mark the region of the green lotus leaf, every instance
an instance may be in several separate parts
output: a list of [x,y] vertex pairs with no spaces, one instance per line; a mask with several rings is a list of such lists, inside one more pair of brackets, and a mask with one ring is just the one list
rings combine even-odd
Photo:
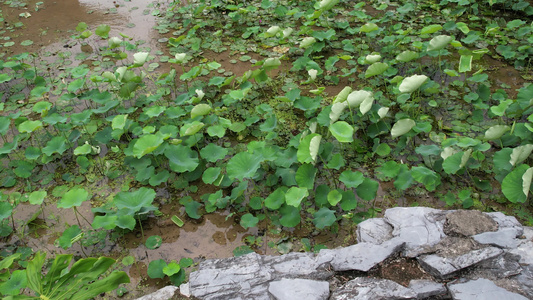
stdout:
[[310,195],[307,188],[293,187],[291,187],[286,191],[285,196],[285,201],[287,205],[291,206],[298,207],[303,199]]
[[411,170],[411,175],[413,179],[420,183],[424,184],[425,188],[429,191],[434,191],[438,185],[440,185],[441,182],[440,177],[437,173],[423,166],[419,166],[417,167],[413,167]]
[[364,181],[364,177],[362,173],[358,171],[344,170],[339,177],[339,180],[344,183],[344,185],[348,188],[357,188]]
[[134,65],[139,66],[141,66],[147,61],[149,54],[148,52],[138,52],[133,55],[134,59]]
[[47,192],[44,190],[40,191],[34,191],[31,193],[29,195],[28,200],[29,198],[29,203],[33,205],[41,205],[47,195]]
[[135,228],[136,222],[135,218],[133,216],[127,215],[119,215],[121,216],[117,216],[116,222],[116,226],[120,227],[119,228],[132,230]]
[[335,98],[333,102],[334,103],[338,103],[345,102],[347,99],[348,95],[352,92],[352,88],[348,86],[347,86],[343,88]]
[[530,189],[532,178],[532,168],[524,164],[517,167],[506,176],[505,177],[502,182],[502,191],[505,196],[510,202],[515,203],[525,203]]
[[374,31],[378,30],[380,28],[374,23],[366,23],[360,28],[360,32],[368,33]]
[[341,201],[340,206],[344,211],[349,211],[355,209],[357,206],[357,200],[354,193],[351,191],[343,191],[342,193],[342,197]]
[[120,192],[116,194],[113,200],[114,204],[119,210],[121,214],[130,215],[134,215],[138,213],[145,213],[156,209],[152,204],[155,198],[156,194],[154,190],[150,188],[141,187],[141,188],[135,191],[127,192]]
[[166,170],[163,170],[150,177],[149,182],[150,185],[153,186],[158,186],[162,183],[167,181],[170,176],[170,172]]
[[102,216],[95,216],[91,225],[92,225],[93,230],[94,229],[104,228],[106,230],[110,230],[114,229],[117,225],[117,216],[115,215],[106,215]]
[[92,146],[87,143],[86,143],[81,146],[76,147],[74,150],[74,155],[83,155],[90,154],[92,150]]
[[328,202],[331,206],[335,206],[341,201],[342,197],[342,190],[338,189],[334,189],[329,192],[327,198]]
[[184,204],[186,211],[187,215],[191,218],[196,219],[200,219],[201,217],[201,216],[198,212],[198,211],[201,206],[201,204],[195,201],[191,201]]
[[298,147],[297,156],[299,163],[314,163],[316,159],[320,145],[321,138],[323,138],[318,134],[314,133],[308,135],[302,139]]
[[13,210],[13,208],[11,204],[7,202],[0,202],[0,220],[2,220],[8,217],[10,217]]
[[400,62],[408,62],[418,58],[419,56],[420,55],[416,52],[409,50],[405,50],[396,56],[396,60]]
[[411,119],[401,119],[395,123],[391,130],[391,135],[393,138],[398,137],[407,133],[417,124]]
[[365,73],[365,78],[369,78],[373,76],[379,75],[385,72],[388,68],[389,67],[388,64],[380,62],[376,62],[371,65],[368,68]]
[[0,116],[0,135],[6,135],[7,132],[10,126],[11,122],[11,121],[8,117]]
[[339,142],[344,143],[348,143],[353,142],[353,138],[354,130],[353,126],[344,121],[338,121],[330,125],[329,130],[332,134]]
[[263,159],[261,155],[253,154],[246,152],[240,152],[234,156],[229,160],[226,168],[227,174],[231,180],[235,178],[241,181],[245,178],[250,178],[254,177],[257,170],[258,170]]
[[160,247],[163,241],[163,239],[158,235],[153,235],[149,237],[148,237],[145,244],[148,249],[152,250],[156,249]]
[[263,67],[266,71],[270,70],[275,69],[281,65],[281,62],[279,58],[267,58],[264,62]]
[[259,219],[256,217],[249,213],[247,213],[241,217],[240,224],[244,229],[246,229],[257,226]]
[[171,276],[180,272],[181,268],[179,264],[177,262],[173,261],[166,266],[162,269],[163,273],[168,276]]
[[290,206],[292,205],[284,205],[280,210],[281,217],[280,220],[281,225],[287,227],[291,228],[297,226],[300,222],[301,221],[300,210],[298,207]]
[[54,153],[58,153],[59,155],[63,154],[63,152],[67,150],[68,146],[67,147],[67,142],[65,138],[61,136],[57,136],[57,137],[52,138],[42,150],[43,153],[48,156],[52,156]]
[[15,270],[11,275],[8,280],[0,284],[0,294],[3,295],[16,296],[20,295],[22,289],[26,288],[27,284],[27,278],[25,270]]
[[17,128],[20,133],[24,133],[28,132],[29,133],[34,132],[34,131],[43,127],[43,123],[40,121],[39,120],[35,121],[26,120],[18,125],[18,128]]
[[[347,106],[348,108],[348,102],[336,102],[329,108],[331,109],[329,115],[329,124],[325,122],[327,125],[331,124],[337,121],[342,113]],[[326,110],[323,110],[323,112],[326,112]]]
[[440,35],[431,39],[427,48],[428,51],[433,51],[440,50],[447,46],[453,39],[453,37],[446,35]]
[[133,147],[133,156],[139,159],[145,155],[150,153],[157,149],[164,141],[161,136],[154,134],[148,134],[141,136],[135,143]]
[[219,146],[213,143],[210,143],[199,151],[202,158],[210,162],[215,162],[219,160],[224,159],[226,155],[227,155],[229,150],[225,148]]
[[193,122],[183,125],[180,129],[180,135],[183,136],[188,136],[193,135],[200,131],[205,125],[204,123],[197,121],[193,121]]
[[362,183],[357,186],[356,191],[357,195],[362,199],[368,201],[369,201],[375,198],[377,194],[377,191],[379,187],[379,183],[376,181],[365,177]]
[[198,153],[194,151],[188,147],[181,145],[171,145],[166,147],[164,154],[168,159],[171,170],[177,173],[190,172],[195,170],[199,164]]
[[198,116],[203,116],[208,114],[211,110],[212,109],[210,105],[203,103],[195,105],[191,111],[191,119],[193,119],[197,117]]
[[76,186],[71,189],[64,194],[60,200],[57,205],[58,208],[68,208],[80,206],[84,201],[88,200],[89,196],[89,193],[82,187]]
[[109,25],[101,24],[96,28],[95,33],[97,35],[104,39],[107,39],[111,28],[110,27]]
[[352,92],[347,96],[347,101],[349,105],[350,109],[351,108],[359,107],[366,99],[371,98],[373,99],[372,93],[368,91],[363,90],[360,90]]
[[163,270],[167,265],[167,263],[162,259],[157,259],[159,260],[154,260],[150,261],[147,271],[147,275],[151,278],[155,279],[156,278],[162,279],[166,276],[163,271]]
[[441,30],[443,27],[440,25],[436,24],[432,24],[432,25],[427,26],[421,29],[420,34],[421,35],[427,34],[431,34]]
[[220,176],[221,172],[222,169],[218,167],[210,167],[205,170],[202,176],[202,181],[207,184],[211,184]]
[[271,210],[278,210],[285,202],[285,191],[288,189],[285,187],[281,187],[279,188],[278,188],[268,196],[265,200],[265,206]]
[[82,238],[82,232],[78,225],[73,225],[66,229],[58,240],[59,246],[65,250],[69,248],[77,241]]
[[473,55],[461,55],[459,63],[459,69],[458,67],[459,72],[463,73],[468,72],[472,70],[472,65]]
[[313,214],[313,222],[318,229],[322,229],[326,227],[331,226],[336,221],[335,212],[325,207],[321,207],[317,212]]
[[529,157],[531,153],[533,150],[533,144],[525,144],[527,145],[522,145],[517,147],[513,149],[511,154],[510,157],[510,161],[509,161],[511,165],[515,166],[519,164]]
[[428,78],[426,75],[413,75],[411,76],[403,79],[403,80],[399,87],[399,91],[402,93],[411,93],[418,89]]
[[114,130],[123,130],[126,124],[126,119],[127,121],[128,115],[126,114],[122,115],[116,115],[113,119],[111,123],[113,131]]
[[314,183],[317,170],[313,165],[309,164],[302,164],[298,169],[295,175],[295,179],[299,187],[310,189],[310,190],[314,188]]

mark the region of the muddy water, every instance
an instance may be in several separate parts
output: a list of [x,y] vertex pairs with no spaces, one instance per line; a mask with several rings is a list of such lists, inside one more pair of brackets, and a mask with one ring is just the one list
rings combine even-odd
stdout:
[[[9,41],[15,42],[14,46],[0,48],[3,53],[11,55],[23,52],[34,52],[42,54],[49,53],[56,53],[67,50],[73,53],[92,51],[95,45],[88,45],[92,48],[82,48],[80,43],[72,43],[69,37],[78,34],[75,29],[79,22],[85,22],[91,31],[101,24],[111,25],[110,36],[118,36],[122,33],[130,37],[135,41],[146,41],[145,46],[155,50],[158,46],[157,39],[152,38],[158,35],[153,28],[157,22],[154,15],[158,15],[159,8],[163,5],[168,3],[167,1],[133,0],[129,1],[119,0],[67,0],[47,1],[29,0],[24,7],[10,7],[6,5],[1,5],[2,13],[5,20],[4,27],[11,38]],[[21,41],[30,40],[34,42],[31,46],[22,46]],[[20,21],[24,25],[20,27],[12,25]],[[44,2],[40,5],[36,5],[36,3]]]

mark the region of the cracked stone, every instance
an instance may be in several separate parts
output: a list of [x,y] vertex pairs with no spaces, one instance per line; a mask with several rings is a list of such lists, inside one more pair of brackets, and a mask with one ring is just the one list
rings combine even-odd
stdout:
[[375,244],[381,244],[386,241],[392,239],[392,226],[386,222],[381,218],[372,218],[364,221],[358,224],[357,229],[357,239],[358,243],[365,242]]
[[494,232],[486,232],[472,236],[473,239],[482,244],[488,244],[502,248],[515,248],[521,243],[517,238],[520,234],[516,228],[510,227],[512,228],[504,228],[498,231]]
[[401,207],[397,207],[386,210],[384,217],[385,221],[393,226],[393,236],[399,238],[407,244],[403,254],[408,257],[415,257],[420,254],[425,252],[425,250],[428,246],[432,246],[438,243],[441,239],[445,237],[443,227],[445,220],[445,213],[440,210],[424,207],[411,207],[407,208]]
[[457,271],[471,266],[487,259],[492,258],[503,253],[503,250],[495,247],[490,247],[481,249],[474,250],[466,254],[455,257],[444,257],[433,254],[420,256],[418,259],[422,267],[428,272],[434,276],[443,279],[450,277]]
[[329,283],[325,281],[318,281],[303,279],[282,279],[279,281],[270,282],[268,291],[273,295],[276,300],[292,300],[296,299],[317,300],[324,300],[329,298]]
[[330,300],[341,300],[386,299],[416,299],[417,295],[416,292],[409,288],[407,288],[393,281],[385,279],[370,278],[364,277],[359,277],[347,282],[332,293]]
[[382,261],[401,250],[404,244],[404,242],[397,239],[394,239],[379,245],[368,243],[360,243],[348,247],[337,249],[322,249],[316,257],[318,265],[329,262],[335,271],[345,271],[349,270],[368,271]]
[[499,300],[503,299],[508,300],[527,300],[527,298],[523,296],[506,290],[496,285],[491,281],[487,279],[480,278],[480,279],[468,281],[463,283],[449,284],[448,287],[452,297],[452,299],[459,300]]
[[447,295],[447,290],[444,284],[438,283],[431,280],[411,280],[408,287],[414,291],[417,295],[416,299],[423,299],[434,296]]

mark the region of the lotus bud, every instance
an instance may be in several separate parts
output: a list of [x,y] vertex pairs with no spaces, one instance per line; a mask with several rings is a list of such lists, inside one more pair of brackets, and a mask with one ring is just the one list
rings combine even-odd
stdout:
[[318,71],[316,69],[312,69],[308,71],[308,73],[310,77],[310,78],[313,82],[316,78]]
[[300,44],[300,48],[306,49],[307,48],[316,42],[316,39],[313,37],[307,37],[303,39]]
[[179,53],[175,55],[176,63],[180,63],[180,64],[184,62],[186,57],[186,53]]
[[204,97],[205,93],[200,89],[196,89],[195,91],[197,95],[198,101],[199,101]]
[[278,32],[282,31],[281,30],[279,26],[273,26],[271,27],[267,30],[265,35],[266,37],[270,37],[275,36]]
[[118,37],[112,37],[108,40],[108,44],[111,49],[113,49],[119,47],[121,42],[122,42],[122,39]]

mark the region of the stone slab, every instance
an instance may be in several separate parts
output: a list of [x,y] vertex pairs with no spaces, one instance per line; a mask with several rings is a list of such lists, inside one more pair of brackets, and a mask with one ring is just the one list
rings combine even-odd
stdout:
[[526,265],[533,265],[533,241],[529,241],[524,243],[523,243],[518,247],[509,251],[510,253],[515,254],[520,256],[520,263]]
[[136,299],[138,300],[165,300],[172,299],[178,287],[174,286],[167,286],[163,288],[162,288],[155,292],[144,296],[139,298]]
[[336,249],[321,249],[316,259],[319,265],[329,262],[335,271],[349,271],[347,270],[367,271],[392,255],[400,251],[405,243],[398,239],[394,239],[379,245],[368,243],[360,243],[348,247]]
[[455,257],[443,257],[435,254],[419,256],[418,260],[423,268],[429,273],[434,276],[441,279],[445,279],[453,275],[457,271],[469,267],[487,259],[495,257],[503,253],[503,250],[495,247],[489,247],[481,249],[475,250],[468,253]]
[[510,300],[527,300],[527,298],[519,294],[513,293],[506,290],[496,285],[491,281],[487,279],[479,278],[481,279],[473,280],[462,283],[449,284],[448,288],[453,299],[458,300],[503,300],[501,299]]
[[391,239],[393,237],[392,234],[393,229],[391,225],[381,218],[373,218],[364,221],[358,224],[357,229],[357,239],[358,243],[363,243],[363,242],[375,244],[381,244],[386,241]]
[[282,280],[270,282],[268,290],[271,295],[277,300],[292,300],[296,299],[315,300],[324,300],[328,299],[330,291],[329,288],[329,283],[325,281],[319,281],[303,279],[280,279]]
[[417,295],[416,299],[423,299],[434,296],[439,296],[447,294],[447,289],[444,284],[435,282],[431,280],[411,280],[409,284],[408,288],[412,289]]
[[523,227],[517,219],[513,216],[508,216],[504,214],[501,212],[492,212],[488,213],[484,213],[494,219],[498,224],[499,229],[506,228],[514,227],[515,228],[522,229],[523,231]]
[[514,227],[510,227],[504,228],[495,232],[486,232],[472,236],[473,239],[482,244],[487,244],[495,246],[502,248],[516,248],[521,242],[516,238],[521,235],[518,229]]
[[411,289],[403,286],[391,280],[365,277],[359,277],[347,282],[332,293],[330,300],[353,300],[386,299],[416,299],[417,294]]
[[393,226],[393,236],[402,239],[406,244],[403,254],[408,257],[415,257],[420,254],[425,252],[426,248],[437,244],[445,235],[443,230],[443,226],[445,221],[445,212],[435,209],[424,207],[397,207],[386,210],[384,216],[384,220]]

